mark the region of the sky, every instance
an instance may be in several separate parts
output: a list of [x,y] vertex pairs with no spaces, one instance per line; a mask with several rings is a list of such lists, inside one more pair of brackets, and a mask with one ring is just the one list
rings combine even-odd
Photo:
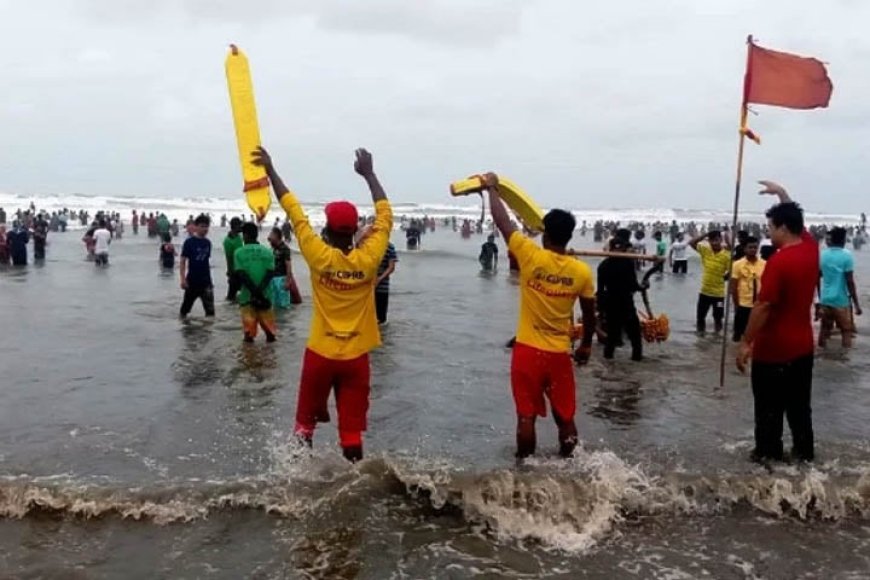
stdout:
[[809,212],[860,212],[869,205],[865,185],[870,167],[870,56],[870,2],[863,0],[631,0],[592,3],[573,0],[64,0],[0,0],[0,191],[25,194],[78,192],[104,195],[181,196],[241,196],[241,179],[224,72],[227,44],[236,42],[250,58],[263,140],[286,182],[303,200],[368,199],[364,184],[352,171],[353,149],[364,145],[374,153],[376,171],[397,202],[449,203],[448,182],[490,169],[510,177],[545,207],[595,208],[646,207],[710,209],[730,208],[734,191],[738,120],[748,33],[762,46],[819,58],[826,63],[835,88],[829,109],[797,111],[758,106],[750,121],[764,145],[747,144],[743,207],[754,212],[771,202],[756,196],[755,179],[781,180]]

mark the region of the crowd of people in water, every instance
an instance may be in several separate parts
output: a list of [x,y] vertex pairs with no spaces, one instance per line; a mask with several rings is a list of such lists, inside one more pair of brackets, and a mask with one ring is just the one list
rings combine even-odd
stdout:
[[[711,311],[714,333],[723,332],[726,300],[733,304],[732,340],[737,346],[736,365],[743,371],[751,361],[757,439],[752,458],[760,461],[783,460],[783,415],[792,430],[793,458],[810,461],[815,457],[810,404],[815,346],[825,347],[836,329],[845,348],[851,347],[855,331],[854,317],[862,314],[849,244],[858,252],[867,241],[866,216],[847,226],[805,226],[802,208],[777,183],[763,182],[763,191],[780,199],[767,213],[767,223],[741,223],[734,232],[724,224],[578,222],[570,212],[554,209],[546,214],[540,234],[518,228],[500,199],[498,177],[485,175],[491,219],[441,218],[440,225],[465,239],[486,234],[478,258],[483,273],[499,271],[499,237],[506,242],[509,271],[519,278],[520,305],[516,337],[512,341],[511,381],[517,416],[517,456],[522,459],[536,451],[535,419],[546,414],[547,400],[558,428],[561,454],[569,456],[577,442],[574,364],[587,364],[595,336],[604,345],[603,358],[612,359],[627,337],[633,361],[643,360],[643,338],[634,295],[648,290],[650,275],[663,276],[666,267],[677,277],[688,274],[690,250],[700,258],[701,281],[697,297],[695,330],[703,336]],[[387,322],[390,282],[400,260],[391,242],[395,219],[368,152],[358,149],[354,168],[370,187],[375,214],[366,218],[349,202],[331,202],[324,207],[326,225],[316,233],[295,196],[285,187],[268,154],[261,149],[254,153],[255,162],[263,166],[287,219],[276,219],[261,244],[264,223],[251,218],[220,216],[220,225],[228,231],[221,244],[227,280],[227,300],[239,308],[243,341],[253,343],[261,329],[267,342],[277,341],[276,310],[289,309],[303,300],[293,273],[290,242],[294,237],[311,273],[313,321],[304,357],[294,433],[310,445],[317,423],[329,420],[327,401],[333,389],[337,400],[339,441],[347,459],[354,461],[362,457],[362,432],[366,430],[369,399],[369,352],[381,344],[379,326]],[[179,314],[184,319],[199,300],[206,316],[215,316],[210,215],[190,216],[184,225],[160,212],[132,212],[127,220],[116,212],[37,211],[35,205],[14,211],[8,230],[6,212],[0,207],[0,264],[26,265],[30,240],[35,261],[44,260],[49,233],[66,231],[72,221],[80,225],[87,258],[99,266],[108,266],[111,243],[123,239],[127,221],[134,236],[142,230],[154,241],[160,269],[177,274],[183,294]],[[408,251],[421,250],[424,236],[435,231],[440,221],[428,216],[398,218]],[[567,248],[576,231],[604,252],[596,274]],[[813,332],[813,315],[821,323],[816,344]],[[652,265],[640,281],[637,274],[648,260]],[[178,250],[174,239],[184,236]]]

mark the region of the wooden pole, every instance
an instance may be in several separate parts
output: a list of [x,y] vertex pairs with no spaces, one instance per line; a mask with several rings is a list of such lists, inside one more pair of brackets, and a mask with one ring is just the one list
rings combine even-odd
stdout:
[[731,254],[728,282],[726,286],[725,302],[720,364],[720,375],[719,388],[724,387],[725,377],[725,363],[727,354],[728,332],[731,300],[730,289],[734,255],[733,246],[736,237],[739,209],[746,137],[744,130],[747,125],[747,116],[748,112],[747,105],[750,80],[751,60],[753,40],[751,34],[747,39],[747,59],[744,83],[744,93],[740,113],[740,125],[734,200],[731,233],[731,240],[732,246],[729,250]]
[[639,254],[627,252],[617,252],[586,250],[578,250],[568,249],[567,254],[579,257],[624,258],[644,261],[664,262],[664,258],[662,257],[650,254]]

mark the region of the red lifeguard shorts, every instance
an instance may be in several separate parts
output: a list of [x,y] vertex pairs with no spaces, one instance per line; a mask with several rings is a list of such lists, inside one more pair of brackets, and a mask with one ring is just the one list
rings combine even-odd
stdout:
[[338,427],[343,445],[360,444],[354,439],[361,439],[361,432],[366,430],[370,388],[370,370],[368,353],[352,360],[337,360],[324,357],[306,348],[304,356],[296,413],[296,432],[310,437],[313,433],[317,422],[330,422],[330,417],[327,404],[330,392],[334,389],[338,416]]
[[571,358],[568,353],[557,353],[545,351],[517,342],[513,349],[511,368],[511,383],[517,414],[522,417],[546,416],[545,394],[554,412],[562,420],[573,419],[576,411],[576,398],[574,372]]

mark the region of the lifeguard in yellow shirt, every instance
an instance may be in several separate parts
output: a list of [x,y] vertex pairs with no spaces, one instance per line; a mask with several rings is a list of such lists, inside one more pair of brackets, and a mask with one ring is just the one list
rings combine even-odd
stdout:
[[369,352],[382,344],[375,313],[374,291],[378,267],[386,250],[393,224],[392,211],[384,190],[374,172],[371,154],[364,149],[357,149],[354,169],[367,183],[371,193],[376,216],[370,235],[355,248],[354,239],[359,223],[358,210],[348,201],[337,201],[325,205],[326,229],[323,239],[311,226],[298,199],[287,188],[276,171],[269,155],[262,147],[253,153],[255,164],[263,166],[275,192],[291,223],[302,255],[309,266],[313,296],[313,313],[309,337],[304,357],[297,404],[295,434],[310,443],[317,423],[330,421],[327,405],[330,392],[335,390],[339,437],[344,457],[353,462],[363,459],[362,432],[366,430],[370,387]]
[[577,444],[577,429],[575,424],[576,398],[574,371],[570,353],[575,304],[579,299],[583,315],[584,331],[581,344],[574,356],[579,365],[588,362],[596,326],[594,280],[589,266],[567,253],[566,248],[577,224],[572,213],[557,209],[549,211],[543,219],[542,247],[518,231],[513,224],[499,195],[498,177],[490,172],[483,177],[488,192],[493,220],[519,264],[520,288],[520,312],[511,365],[511,381],[517,416],[517,458],[521,459],[533,454],[536,447],[536,416],[546,416],[545,396],[549,401],[558,430],[561,456],[570,456]]

